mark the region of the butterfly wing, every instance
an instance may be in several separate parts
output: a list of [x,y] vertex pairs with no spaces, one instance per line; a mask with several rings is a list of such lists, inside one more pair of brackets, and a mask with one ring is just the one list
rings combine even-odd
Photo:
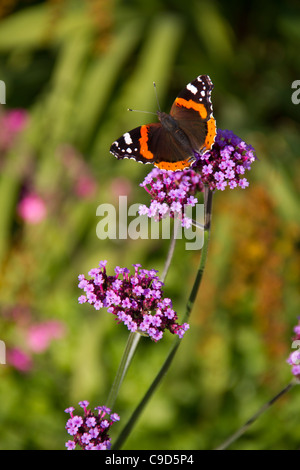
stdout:
[[160,123],[150,123],[136,128],[126,133],[111,145],[110,152],[119,159],[130,158],[142,163],[151,163],[161,169],[172,170],[181,170],[191,165],[193,159],[189,157],[183,149],[173,137],[171,133],[166,130]]
[[[140,143],[141,135],[141,129],[145,126],[140,126],[122,135],[119,139],[112,143],[110,148],[110,152],[118,159],[130,158],[142,163],[153,163],[153,155],[141,153],[141,141]],[[155,124],[150,125],[156,127],[154,128],[159,128],[161,124],[157,123]]]
[[212,114],[211,92],[213,85],[208,75],[201,75],[187,85],[178,95],[171,108],[170,116],[163,113],[158,113],[161,123],[154,123],[143,125],[125,133],[111,145],[110,152],[119,159],[130,158],[142,163],[151,163],[160,168],[174,171],[188,168],[195,159],[193,150],[199,153],[203,153],[211,148],[216,134],[216,127],[214,118]]
[[170,115],[177,121],[179,126],[184,132],[190,140],[192,148],[199,153],[203,153],[212,147],[216,134],[216,127],[215,120],[213,116],[213,112],[211,98],[211,92],[213,88],[213,84],[208,75],[200,75],[186,86],[179,94],[175,100],[171,108]]

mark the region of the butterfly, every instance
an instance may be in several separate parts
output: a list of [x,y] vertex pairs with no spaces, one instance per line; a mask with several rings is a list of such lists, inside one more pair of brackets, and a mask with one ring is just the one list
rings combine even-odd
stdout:
[[202,154],[211,149],[216,135],[216,125],[213,113],[211,98],[213,83],[208,75],[200,75],[186,86],[178,95],[173,103],[169,114],[157,110],[157,115],[160,122],[143,125],[125,133],[111,145],[110,152],[119,159],[129,158],[145,164],[150,163],[161,169],[176,171],[190,167],[196,160],[195,153]]

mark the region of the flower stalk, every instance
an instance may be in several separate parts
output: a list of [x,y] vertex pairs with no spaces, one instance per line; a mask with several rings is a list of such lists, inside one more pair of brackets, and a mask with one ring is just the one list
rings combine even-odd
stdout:
[[109,408],[113,409],[120,388],[132,359],[141,336],[139,333],[134,332],[130,332],[128,338],[123,355],[122,356],[115,378],[108,397],[106,405]]
[[256,420],[276,402],[280,398],[294,387],[298,382],[295,377],[291,382],[276,395],[270,400],[261,407],[243,426],[227,439],[219,446],[214,450],[223,450],[227,449],[230,445],[243,435]]
[[[208,251],[208,248],[210,237],[212,210],[212,205],[213,191],[206,185],[204,188],[204,240],[198,269],[194,283],[186,306],[186,310],[184,318],[185,323],[189,318],[201,284],[206,263]],[[180,338],[176,337],[170,349],[169,353],[157,375],[141,401],[136,408],[125,426],[118,437],[112,448],[115,449],[120,449],[128,437],[142,412],[170,367],[177,350],[180,344]]]

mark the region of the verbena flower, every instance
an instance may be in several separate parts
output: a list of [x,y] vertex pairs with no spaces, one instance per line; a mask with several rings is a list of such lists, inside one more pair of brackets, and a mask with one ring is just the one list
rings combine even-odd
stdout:
[[201,175],[201,180],[203,184],[207,184],[211,190],[223,190],[227,187],[233,189],[236,187],[246,188],[249,184],[246,178],[244,177],[245,171],[251,169],[251,165],[256,159],[255,151],[253,147],[247,144],[239,137],[235,135],[232,131],[218,129],[215,141],[211,149],[202,155],[196,154],[197,159],[192,168]]
[[79,404],[84,410],[84,416],[74,415],[74,408],[70,407],[65,410],[65,412],[70,414],[70,417],[67,422],[66,425],[67,432],[72,436],[72,439],[68,440],[65,445],[68,450],[74,450],[78,444],[83,450],[109,450],[111,446],[111,440],[108,434],[109,429],[113,423],[120,420],[120,417],[115,413],[111,414],[111,410],[104,406],[99,406],[94,409],[99,411],[97,414],[87,408],[90,402],[86,401],[80,401]]
[[130,275],[130,271],[126,268],[115,267],[115,275],[109,277],[106,272],[106,261],[101,261],[98,268],[93,269],[88,272],[91,279],[87,280],[84,275],[80,275],[78,287],[84,290],[85,294],[79,297],[79,303],[90,303],[97,310],[103,307],[107,308],[108,312],[114,315],[118,323],[123,322],[132,333],[136,331],[142,334],[150,336],[152,340],[157,341],[162,338],[164,330],[168,329],[171,333],[176,334],[181,338],[189,327],[187,323],[180,325],[176,322],[178,318],[176,313],[173,309],[171,299],[167,298],[163,298],[162,283],[157,275],[157,271],[153,269],[151,270],[141,269],[141,265],[138,264],[134,265],[135,271],[134,275]]
[[253,162],[256,158],[254,149],[231,131],[219,129],[214,143],[211,150],[202,155],[195,153],[196,161],[191,169],[173,172],[172,171],[160,170],[156,168],[151,171],[140,185],[148,192],[151,197],[151,202],[149,206],[141,205],[139,209],[139,214],[154,218],[157,222],[167,216],[173,218],[177,217],[181,219],[182,226],[188,228],[191,224],[191,220],[184,213],[184,209],[189,206],[194,207],[198,201],[194,194],[203,191],[204,185],[208,185],[211,190],[223,190],[227,187],[234,189],[235,187],[246,188],[249,184],[247,180],[244,176],[245,171],[250,169]]
[[152,199],[149,208],[145,205],[140,205],[139,212],[140,215],[147,215],[157,221],[161,220],[167,216],[173,218],[180,218],[183,227],[189,227],[191,223],[190,219],[185,215],[184,211],[187,206],[193,207],[199,201],[193,196],[198,192],[203,191],[203,184],[201,180],[201,176],[192,170],[176,171],[177,172],[162,170],[155,168],[149,173],[140,185],[149,193]]
[[293,342],[299,341],[299,344],[295,343],[295,346],[298,346],[298,349],[294,350],[289,356],[286,362],[292,366],[292,374],[298,378],[300,381],[300,328],[300,316],[298,322],[298,323],[299,324],[294,327],[295,336],[293,338]]

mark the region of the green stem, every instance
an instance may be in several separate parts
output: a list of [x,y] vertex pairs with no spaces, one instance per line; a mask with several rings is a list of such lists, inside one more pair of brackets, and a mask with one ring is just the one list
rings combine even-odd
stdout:
[[139,334],[135,332],[130,332],[120,364],[118,369],[112,386],[107,401],[107,407],[113,410],[118,393],[124,378],[133,356],[140,338]]
[[205,185],[204,192],[204,237],[203,246],[201,252],[200,262],[194,283],[189,298],[187,302],[186,311],[183,322],[187,321],[189,317],[191,312],[202,280],[207,258],[210,237],[210,233],[212,212],[212,202],[213,192]]
[[173,236],[172,236],[168,252],[163,271],[161,278],[161,281],[164,282],[168,273],[173,256],[175,248],[177,238],[176,236],[180,226],[180,222],[177,218],[174,221],[174,229]]
[[[112,449],[120,449],[128,437],[131,431],[135,425],[139,417],[169,368],[172,362],[176,352],[180,344],[180,338],[176,337],[174,340],[170,350],[166,359],[157,375],[146,393],[136,408],[125,426],[118,437]],[[189,317],[197,295],[202,279],[207,257],[210,234],[212,207],[212,192],[208,187],[204,187],[204,210],[205,214],[204,235],[204,241],[202,249],[198,271],[187,303],[185,316],[183,321],[187,321]]]
[[159,384],[169,368],[174,357],[181,340],[177,337],[174,341],[170,351],[162,367],[149,388],[143,398],[138,405],[132,414],[129,420],[119,435],[117,439],[112,448],[112,450],[120,449],[128,437],[130,433],[135,425],[139,417]]
[[294,379],[283,389],[274,397],[260,408],[242,427],[220,445],[214,450],[224,450],[227,448],[235,441],[245,433],[248,429],[257,419],[261,415],[273,404],[282,396],[289,391],[292,387],[298,383],[298,381]]

